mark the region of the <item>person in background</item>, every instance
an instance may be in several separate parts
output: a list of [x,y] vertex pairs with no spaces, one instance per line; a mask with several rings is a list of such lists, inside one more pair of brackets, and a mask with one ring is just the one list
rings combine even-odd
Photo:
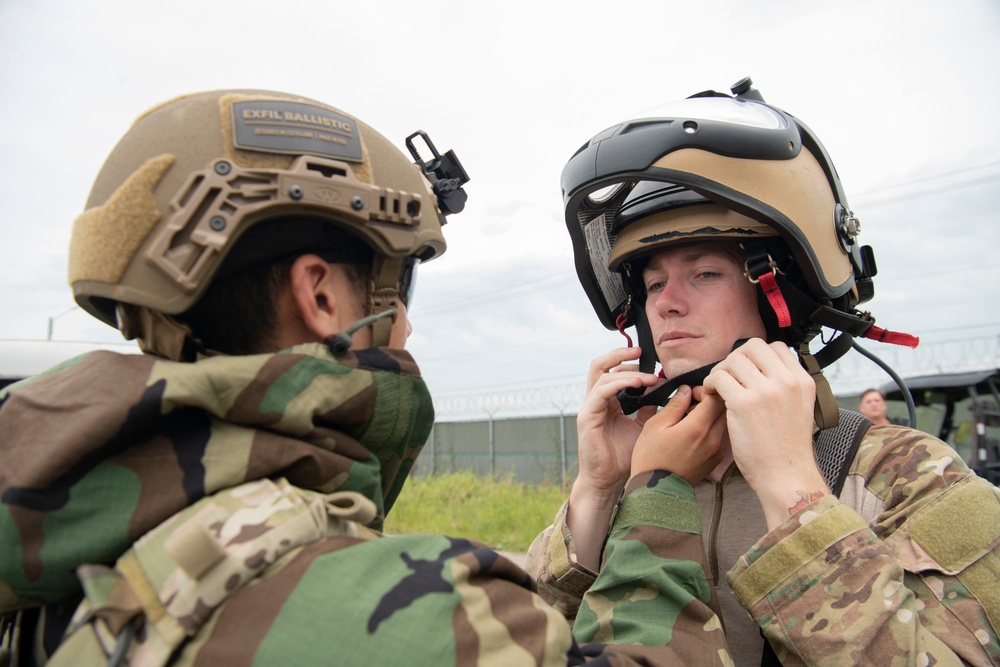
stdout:
[[859,400],[858,411],[871,421],[875,425],[884,425],[892,423],[886,415],[887,404],[885,395],[880,389],[870,388],[864,391]]
[[[699,480],[686,475],[663,522],[674,521],[673,508],[696,502],[702,517],[685,528],[702,539],[732,656],[737,665],[861,665],[1000,664],[1000,594],[1000,491],[974,475],[944,442],[904,426],[874,425],[861,414],[838,409],[822,369],[850,349],[854,336],[913,346],[916,338],[876,327],[871,315],[856,308],[873,296],[874,252],[859,242],[860,225],[848,205],[838,174],[820,140],[799,119],[767,103],[746,78],[726,93],[707,91],[615,125],[594,136],[569,160],[562,173],[565,214],[581,282],[604,326],[622,331],[633,325],[639,342],[595,358],[589,369],[587,395],[578,415],[579,471],[566,504],[529,550],[528,566],[544,596],[574,621],[578,640],[598,635],[600,627],[578,601],[586,595],[616,599],[602,584],[621,516],[636,511],[627,493],[642,470],[668,472],[713,453]],[[689,542],[663,545],[662,556],[694,559]],[[809,342],[827,343],[814,353]],[[840,335],[819,336],[824,327]]]

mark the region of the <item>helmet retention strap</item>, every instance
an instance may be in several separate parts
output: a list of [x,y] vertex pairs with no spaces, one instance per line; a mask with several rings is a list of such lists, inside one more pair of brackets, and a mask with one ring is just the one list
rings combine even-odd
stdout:
[[815,383],[816,389],[814,409],[814,420],[817,427],[821,430],[832,428],[839,424],[839,407],[836,401],[831,387],[822,372],[822,368],[817,360],[809,351],[808,344],[800,343],[796,349],[801,365],[810,375]]
[[119,302],[117,310],[118,327],[127,340],[136,339],[141,350],[145,353],[163,357],[175,361],[188,361],[193,359],[197,343],[192,340],[192,330],[187,326],[181,324],[167,314],[144,307]]
[[373,265],[373,285],[369,295],[367,311],[369,315],[378,315],[391,309],[394,316],[390,319],[378,318],[373,325],[373,346],[378,347],[388,346],[392,325],[398,310],[397,304],[399,299],[398,286],[405,258],[393,258],[376,255]]
[[751,283],[760,285],[777,318],[779,328],[789,328],[792,323],[791,315],[788,306],[776,280],[776,275],[782,273],[771,256],[760,243],[747,242],[745,246],[747,257],[744,269],[744,273]]

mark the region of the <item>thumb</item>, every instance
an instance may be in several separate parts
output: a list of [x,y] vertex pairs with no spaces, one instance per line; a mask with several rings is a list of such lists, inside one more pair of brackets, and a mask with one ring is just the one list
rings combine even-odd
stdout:
[[669,427],[674,425],[681,421],[689,409],[691,402],[691,388],[686,385],[681,385],[677,390],[664,407],[655,416],[650,418],[649,422],[655,421],[659,427]]
[[639,426],[644,425],[647,421],[657,413],[657,409],[655,405],[640,407],[636,412],[635,421]]

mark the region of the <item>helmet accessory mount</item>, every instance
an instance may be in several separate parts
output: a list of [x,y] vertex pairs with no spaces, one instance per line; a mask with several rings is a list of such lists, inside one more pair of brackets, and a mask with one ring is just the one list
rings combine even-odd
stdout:
[[[439,206],[445,215],[461,212],[464,208],[467,196],[462,186],[470,180],[464,168],[452,149],[441,156],[426,132],[419,130],[406,138],[406,145],[411,155],[432,185],[433,191],[437,196]],[[413,140],[418,137],[423,141],[434,157],[430,160],[424,161]]]

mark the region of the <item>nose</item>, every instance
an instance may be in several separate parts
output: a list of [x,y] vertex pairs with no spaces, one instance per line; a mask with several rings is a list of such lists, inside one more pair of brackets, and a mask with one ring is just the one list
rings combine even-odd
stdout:
[[669,314],[683,314],[687,312],[688,304],[688,295],[683,281],[677,280],[671,280],[666,283],[659,292],[656,293],[653,303],[656,312],[661,316],[665,316]]

